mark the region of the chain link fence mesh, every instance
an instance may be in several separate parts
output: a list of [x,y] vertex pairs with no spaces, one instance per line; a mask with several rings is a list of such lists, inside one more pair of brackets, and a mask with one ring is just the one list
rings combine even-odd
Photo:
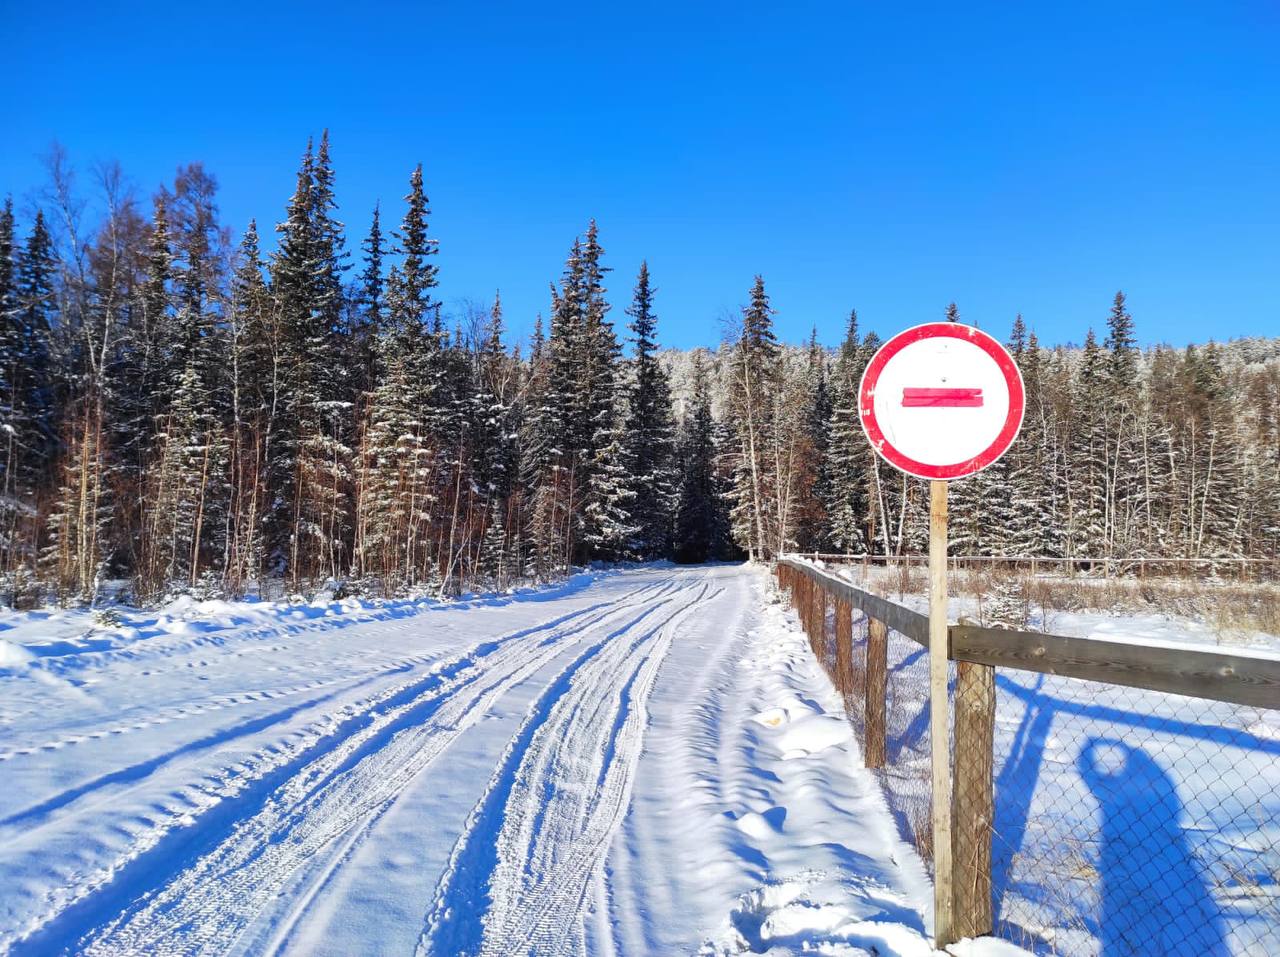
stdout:
[[[1084,680],[951,662],[949,683],[952,720],[953,820],[957,911],[986,921],[992,933],[1039,954],[1121,957],[1128,955],[1280,955],[1280,709],[1256,708]],[[928,651],[912,639],[879,626],[795,570],[780,566],[779,576],[808,632],[814,652],[842,697],[864,755],[877,752],[874,694],[878,648],[885,649],[883,763],[873,768],[900,833],[932,871],[932,850]]]
[[995,672],[994,797],[991,874],[996,933],[1038,953],[1095,955],[1164,954],[1211,955],[1280,955],[1280,712],[1082,680],[1002,669]]

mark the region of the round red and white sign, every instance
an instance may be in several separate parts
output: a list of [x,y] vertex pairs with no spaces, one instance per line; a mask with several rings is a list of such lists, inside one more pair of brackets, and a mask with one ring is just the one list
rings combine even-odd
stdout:
[[1010,353],[991,336],[974,327],[952,322],[935,322],[913,327],[891,338],[874,355],[864,373],[859,392],[860,423],[874,449],[894,467],[919,478],[949,480],[971,475],[994,463],[1011,446],[1021,427],[1026,398],[1020,372]]

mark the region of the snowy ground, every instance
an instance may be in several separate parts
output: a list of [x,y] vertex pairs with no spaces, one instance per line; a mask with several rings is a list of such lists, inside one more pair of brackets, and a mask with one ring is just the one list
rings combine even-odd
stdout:
[[454,602],[191,603],[97,619],[85,611],[9,614],[0,624],[0,953],[586,954],[928,954],[929,891],[921,863],[898,839],[883,796],[862,765],[838,698],[760,570],[726,566],[694,569],[652,567],[588,576],[540,592]]

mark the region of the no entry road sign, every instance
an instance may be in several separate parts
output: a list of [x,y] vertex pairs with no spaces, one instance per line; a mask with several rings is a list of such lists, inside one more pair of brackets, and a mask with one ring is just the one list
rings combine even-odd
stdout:
[[893,466],[911,475],[930,480],[949,480],[971,475],[992,464],[1009,448],[1019,432],[1026,404],[1022,377],[1011,355],[998,341],[975,327],[949,322],[936,322],[913,327],[889,339],[872,358],[861,380],[859,408],[861,423],[873,448]]
[[[969,476],[992,464],[1011,446],[1021,426],[1025,403],[1024,385],[1014,360],[998,341],[970,325],[939,321],[911,328],[889,339],[870,360],[859,389],[859,418],[872,447],[893,466],[911,475],[930,480],[929,593],[929,645],[932,819],[935,904],[935,943],[939,950],[955,940],[951,803],[948,645],[947,520],[948,480]],[[975,688],[994,688],[994,680],[972,672],[987,666],[966,663],[957,669],[957,702],[961,684],[972,681],[967,696],[977,701]],[[994,698],[985,706],[994,711]]]

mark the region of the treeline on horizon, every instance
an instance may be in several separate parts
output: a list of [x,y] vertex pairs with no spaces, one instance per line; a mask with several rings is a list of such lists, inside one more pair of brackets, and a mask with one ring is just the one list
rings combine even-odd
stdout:
[[[840,347],[780,345],[764,280],[757,275],[738,326],[715,351],[661,352],[651,277],[642,263],[620,333],[607,295],[604,250],[594,221],[576,240],[527,349],[505,345],[501,304],[448,317],[435,295],[438,277],[421,166],[412,171],[399,225],[384,229],[378,207],[354,256],[337,213],[328,134],[308,145],[270,257],[261,253],[257,223],[247,223],[238,244],[218,216],[216,180],[198,163],[183,167],[144,210],[115,166],[99,167],[92,218],[64,153],[54,148],[45,197],[21,225],[9,200],[0,214],[0,570],[7,602],[95,600],[109,581],[127,580],[133,601],[153,601],[178,591],[235,595],[276,583],[294,590],[326,583],[385,595],[427,589],[444,593],[554,577],[591,560],[767,558],[792,549],[887,554],[919,553],[927,544],[927,488],[878,461],[860,431],[856,387],[879,338],[861,331],[852,312]],[[1101,344],[1090,328],[1082,349],[1043,348],[1018,316],[1008,341],[1027,382],[1028,414],[1011,453],[979,476],[951,484],[952,551],[959,554],[1101,557],[1275,557],[1280,539],[1280,349],[1253,356],[1239,344],[1139,350],[1122,293],[1116,293]]]

